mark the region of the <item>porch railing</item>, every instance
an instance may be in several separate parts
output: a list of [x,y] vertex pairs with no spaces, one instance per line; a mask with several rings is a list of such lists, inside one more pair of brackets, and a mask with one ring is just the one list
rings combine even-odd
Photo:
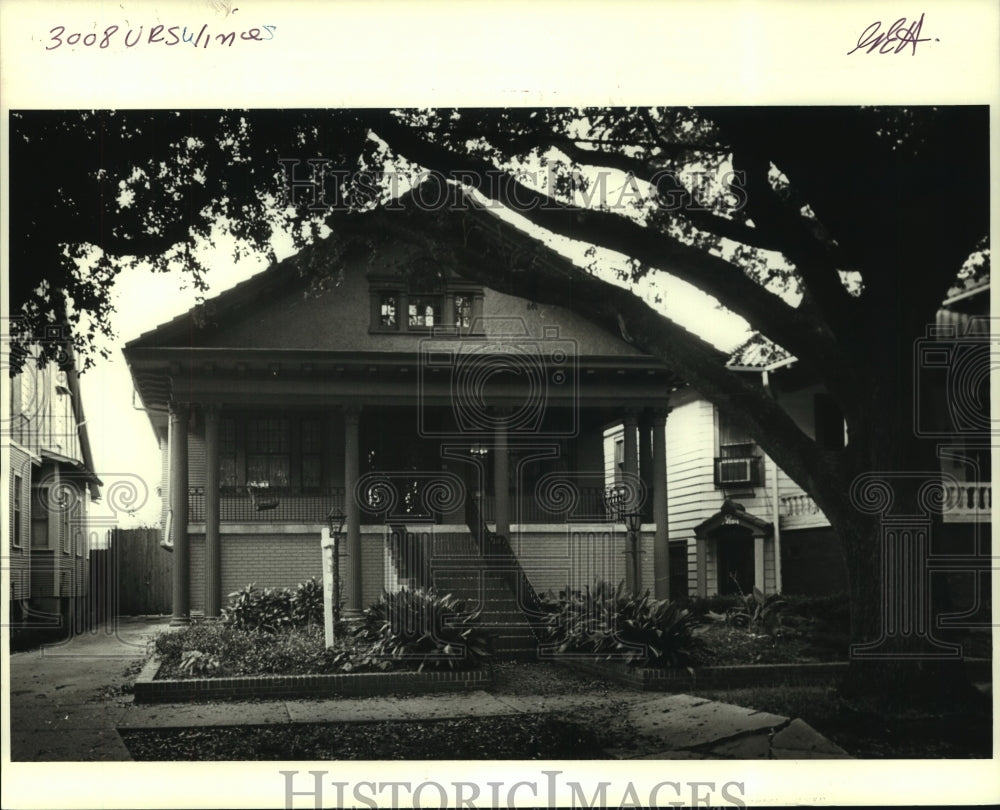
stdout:
[[[992,507],[992,487],[991,482],[945,484],[943,501],[940,506],[944,522],[990,522]],[[807,523],[814,524],[825,519],[815,501],[809,495],[801,493],[780,498],[780,508],[783,524],[792,527]]]
[[991,482],[947,484],[944,487],[944,502],[942,507],[945,522],[990,522],[992,509],[992,487]]
[[[220,490],[220,523],[239,523],[261,522],[274,523],[325,523],[330,511],[344,511],[344,487],[318,489],[272,488],[257,490],[253,499],[247,487],[227,487]],[[189,522],[200,523],[205,521],[205,487],[189,487]],[[273,508],[257,508],[274,504]]]

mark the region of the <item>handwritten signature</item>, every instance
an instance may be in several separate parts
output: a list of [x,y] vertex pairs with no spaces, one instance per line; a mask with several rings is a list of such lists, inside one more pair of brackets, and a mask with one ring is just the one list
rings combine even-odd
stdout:
[[887,32],[881,34],[882,21],[876,21],[869,25],[862,33],[857,42],[856,46],[846,55],[850,55],[859,50],[866,49],[867,54],[877,50],[879,54],[899,53],[908,47],[912,48],[911,55],[915,55],[918,43],[931,41],[930,37],[920,37],[925,15],[921,13],[920,17],[908,23],[907,18],[903,17],[898,19],[890,25]]

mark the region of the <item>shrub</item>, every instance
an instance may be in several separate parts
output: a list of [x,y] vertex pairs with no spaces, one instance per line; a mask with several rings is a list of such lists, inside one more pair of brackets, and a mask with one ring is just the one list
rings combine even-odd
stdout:
[[281,629],[294,626],[322,625],[324,617],[324,597],[322,584],[314,577],[299,584],[294,590],[286,588],[269,588],[259,589],[252,583],[238,591],[229,594],[230,604],[224,611],[225,622],[242,629],[275,632]]
[[260,659],[263,647],[273,641],[273,635],[266,633],[244,631],[223,623],[215,622],[197,622],[187,627],[158,634],[154,641],[154,650],[162,661],[161,673],[165,674],[174,669],[180,674],[197,674],[194,662],[189,667],[184,666],[185,657],[192,652],[199,652],[199,658],[209,659],[213,657],[218,661],[218,668],[210,674],[246,674],[241,670],[245,662],[253,662]]
[[432,589],[402,589],[395,593],[384,592],[378,601],[364,611],[364,621],[354,632],[355,639],[366,646],[359,649],[358,664],[386,669],[398,662],[419,662],[418,671],[426,667],[462,668],[479,664],[491,654],[491,636],[476,624],[479,614],[466,612],[464,602],[450,595],[441,595]]
[[598,579],[592,587],[585,587],[583,591],[563,591],[557,600],[548,600],[547,633],[560,652],[583,652],[596,654],[606,659],[619,659],[633,665],[656,667],[690,666],[697,643],[691,632],[700,621],[697,615],[671,601],[653,599],[648,591],[642,595],[628,594],[622,581],[616,586]]
[[275,632],[284,627],[292,626],[292,593],[289,589],[269,588],[259,589],[252,583],[242,589],[229,595],[230,603],[224,611],[225,621],[235,627],[243,629]]
[[317,578],[313,577],[299,584],[290,597],[292,623],[297,626],[309,626],[313,624],[322,625],[324,620],[324,595],[322,585]]
[[323,629],[314,625],[301,628],[287,628],[277,633],[245,629],[219,622],[199,622],[183,629],[162,633],[155,638],[154,649],[161,659],[161,676],[217,675],[226,676],[269,674],[305,674],[343,671],[335,652],[325,648]]
[[781,622],[781,613],[787,603],[780,594],[772,594],[766,597],[756,586],[751,595],[745,595],[740,604],[726,611],[725,618],[726,623],[736,627],[744,628],[751,632],[773,634]]

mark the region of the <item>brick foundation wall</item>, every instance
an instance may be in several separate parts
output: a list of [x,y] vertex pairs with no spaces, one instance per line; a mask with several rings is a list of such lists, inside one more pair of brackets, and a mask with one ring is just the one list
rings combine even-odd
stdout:
[[[221,592],[223,607],[228,603],[228,595],[254,582],[258,587],[294,587],[311,577],[322,579],[322,561],[320,545],[320,527],[301,526],[301,531],[286,531],[239,533],[222,533],[221,538]],[[362,536],[362,607],[366,607],[377,599],[383,591],[385,580],[385,556],[384,531],[379,527],[365,527]],[[205,534],[191,533],[190,538],[190,607],[193,612],[203,612],[205,603]],[[347,560],[342,556],[341,570],[346,596],[350,587],[347,575]]]
[[[612,531],[609,526],[600,524],[567,525],[546,527],[539,526],[517,527],[512,531],[511,545],[532,585],[538,594],[557,593],[569,584],[575,590],[594,583],[595,576],[615,584],[625,578],[627,536],[620,526]],[[642,590],[652,589],[654,584],[653,531],[643,531],[640,542]]]

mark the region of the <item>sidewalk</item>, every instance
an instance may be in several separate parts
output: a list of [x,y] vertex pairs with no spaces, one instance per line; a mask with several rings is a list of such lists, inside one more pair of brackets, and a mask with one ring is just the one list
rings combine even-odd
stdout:
[[[485,692],[349,699],[139,705],[113,691],[128,665],[144,657],[146,641],[166,625],[167,619],[153,621],[121,619],[116,631],[83,635],[62,646],[11,655],[11,758],[15,761],[63,761],[130,760],[129,754],[115,729],[186,728],[190,727],[447,719],[474,716],[507,716],[525,713],[558,712],[566,717],[591,715],[598,706],[593,696],[577,695],[541,696],[493,695]],[[620,759],[821,759],[848,758],[848,754],[801,721],[685,695],[651,695],[647,693],[623,693],[607,704],[628,702],[627,722],[635,731],[632,748],[606,752]]]

